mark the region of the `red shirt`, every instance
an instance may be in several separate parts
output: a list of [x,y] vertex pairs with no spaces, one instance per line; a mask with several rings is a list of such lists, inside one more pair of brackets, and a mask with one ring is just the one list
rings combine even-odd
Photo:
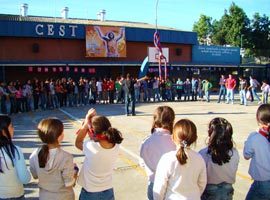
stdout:
[[113,81],[109,81],[108,84],[108,90],[113,91],[115,86],[115,85]]
[[234,89],[236,85],[236,80],[232,78],[233,79],[228,79],[230,78],[226,79],[226,88],[229,89]]

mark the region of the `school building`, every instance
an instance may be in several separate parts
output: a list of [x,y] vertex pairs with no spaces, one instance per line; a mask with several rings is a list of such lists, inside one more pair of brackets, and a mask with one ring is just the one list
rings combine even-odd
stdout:
[[[35,77],[43,79],[50,77],[54,78],[61,77],[70,77],[77,78],[81,76],[86,77],[115,77],[121,74],[131,73],[136,77],[142,68],[142,64],[148,56],[150,47],[154,47],[153,36],[156,29],[154,25],[143,23],[105,20],[104,15],[98,20],[68,18],[67,13],[61,18],[29,16],[25,13],[21,15],[16,15],[0,14],[0,80],[8,81],[17,79],[22,80],[31,79]],[[241,69],[240,62],[240,48],[232,48],[209,46],[199,46],[197,40],[197,33],[184,31],[166,27],[158,27],[162,47],[167,48],[168,70],[169,77],[185,77],[194,75],[201,76],[208,76],[217,77],[221,74],[236,73],[242,73],[249,68]],[[158,74],[158,62],[148,62],[147,67],[148,72]],[[267,71],[267,67],[259,67]]]

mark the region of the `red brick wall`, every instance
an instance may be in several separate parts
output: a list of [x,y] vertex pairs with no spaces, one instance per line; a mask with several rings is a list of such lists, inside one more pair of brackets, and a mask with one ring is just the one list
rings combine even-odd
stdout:
[[[147,55],[147,48],[150,46],[154,47],[153,43],[133,42],[127,42],[127,58],[85,58],[85,40],[52,39],[44,38],[27,38],[5,37],[0,37],[0,60],[25,61],[66,61],[70,60],[79,61],[137,61],[141,62]],[[170,51],[170,62],[191,62],[191,53],[192,49],[191,45],[167,44],[163,43],[162,46],[164,47],[168,47]],[[39,45],[39,52],[35,53],[33,51],[33,44],[36,43]],[[181,49],[181,55],[176,55],[176,51],[177,47]]]

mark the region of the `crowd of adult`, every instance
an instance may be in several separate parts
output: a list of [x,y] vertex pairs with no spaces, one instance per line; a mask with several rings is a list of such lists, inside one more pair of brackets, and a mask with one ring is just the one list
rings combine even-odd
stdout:
[[[121,76],[115,79],[109,78],[81,78],[77,81],[70,78],[40,80],[36,78],[22,83],[20,81],[0,82],[1,113],[6,114],[11,114],[23,112],[27,112],[33,110],[45,110],[59,108],[64,106],[72,107],[98,103],[101,104],[126,103],[126,115],[130,114],[135,115],[135,103],[144,102],[175,101],[191,101],[204,100],[210,103],[210,98],[213,87],[213,83],[206,79],[191,77],[184,80],[180,78],[168,78],[165,80],[158,77],[145,77],[141,79],[133,78],[129,74],[125,77]],[[234,103],[234,94],[239,86],[240,101],[242,105],[247,105],[247,100],[253,101],[254,97],[260,103],[268,103],[268,95],[270,92],[268,81],[264,80],[261,84],[251,76],[249,81],[242,77],[239,77],[239,82],[229,74],[227,78],[222,74],[219,83],[220,87],[218,101],[219,104],[222,100],[227,103]],[[262,89],[262,97],[258,97],[257,90]],[[127,109],[131,104],[131,112]]]

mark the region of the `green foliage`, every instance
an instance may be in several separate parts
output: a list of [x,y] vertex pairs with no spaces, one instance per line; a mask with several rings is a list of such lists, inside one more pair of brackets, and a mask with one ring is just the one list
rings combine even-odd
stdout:
[[226,45],[244,47],[246,56],[254,56],[262,60],[270,60],[270,21],[268,16],[264,15],[262,16],[258,13],[254,13],[253,19],[249,19],[243,9],[238,6],[234,3],[232,3],[228,10],[229,11],[225,10],[223,15],[220,20],[214,20],[210,17],[205,15],[201,15],[198,22],[195,22],[193,26],[193,31],[197,31],[199,42],[205,44],[206,40],[209,36],[211,40],[211,44],[218,45]]
[[205,15],[201,15],[198,22],[195,22],[193,26],[193,31],[197,32],[199,40],[199,41],[201,44],[205,44],[207,43],[207,39],[212,32],[212,27],[211,22],[212,18]]

